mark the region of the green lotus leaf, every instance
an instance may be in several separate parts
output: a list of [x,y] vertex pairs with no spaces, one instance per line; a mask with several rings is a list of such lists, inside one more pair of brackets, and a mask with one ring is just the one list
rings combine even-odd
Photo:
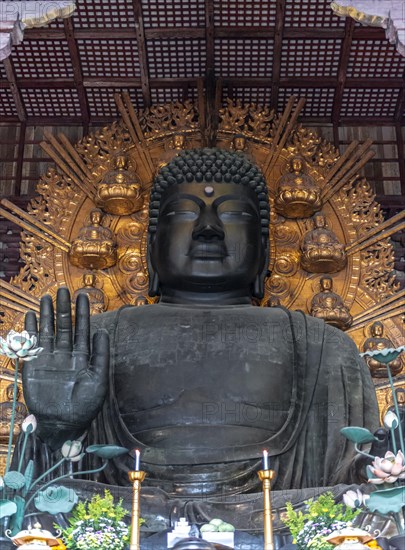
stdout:
[[47,512],[53,515],[60,513],[69,513],[78,502],[78,496],[73,489],[62,486],[53,485],[39,492],[34,501],[37,509],[42,512]]
[[349,440],[357,444],[361,444],[368,443],[375,441],[377,441],[377,439],[368,429],[360,427],[345,427],[340,430],[340,433],[346,437]]
[[382,514],[387,514],[391,512],[395,513],[399,513],[404,505],[405,499],[405,486],[397,487],[382,490],[378,490],[372,493],[366,503],[367,508],[372,512],[378,512]]
[[109,459],[120,456],[129,452],[127,448],[122,447],[113,445],[107,445],[95,444],[97,445],[92,445],[86,448],[86,452],[94,454],[99,457],[106,459]]
[[12,501],[8,500],[0,500],[0,519],[4,517],[11,516],[16,513],[17,509],[17,508],[16,504]]
[[9,471],[4,477],[4,482],[6,486],[12,489],[17,490],[22,488],[25,484],[25,478],[23,474],[19,472],[15,471]]

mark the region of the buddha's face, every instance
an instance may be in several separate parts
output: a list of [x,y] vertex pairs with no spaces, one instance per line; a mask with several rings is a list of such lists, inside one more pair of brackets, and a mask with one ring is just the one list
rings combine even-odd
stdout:
[[378,323],[375,323],[372,327],[372,335],[375,337],[382,337],[383,335],[383,328],[382,324]]
[[297,158],[294,158],[292,162],[292,167],[295,172],[299,172],[302,171],[302,163],[301,159]]
[[246,141],[244,137],[242,136],[238,136],[233,138],[233,147],[235,151],[242,151],[245,149]]
[[90,214],[90,221],[92,225],[100,225],[102,220],[102,212],[99,210],[92,210]]
[[199,293],[220,292],[231,290],[248,289],[264,266],[264,250],[261,233],[261,222],[257,195],[251,188],[238,184],[230,184],[185,183],[171,185],[163,195],[161,200],[156,234],[150,245],[150,257],[153,268],[157,271],[161,288],[190,291]]
[[314,224],[315,228],[324,228],[326,225],[326,220],[324,216],[322,215],[316,215],[314,219]]
[[330,291],[332,288],[332,279],[328,277],[324,277],[326,278],[322,278],[320,282],[322,290]]
[[88,287],[93,286],[95,286],[95,275],[93,274],[85,274],[83,278],[84,285]]
[[174,147],[177,149],[179,149],[183,148],[185,143],[185,139],[184,135],[180,134],[176,134],[178,135],[174,135],[173,140]]

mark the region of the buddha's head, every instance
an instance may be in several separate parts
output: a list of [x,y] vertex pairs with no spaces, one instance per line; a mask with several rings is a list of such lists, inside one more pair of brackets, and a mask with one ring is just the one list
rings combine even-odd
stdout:
[[[9,384],[6,388],[6,395],[7,401],[13,401],[14,389],[14,384]],[[18,401],[20,397],[21,392],[19,387],[17,385],[16,396],[16,400]]]
[[83,275],[83,282],[85,287],[95,287],[96,283],[96,277],[94,273],[87,273]]
[[371,327],[371,333],[373,337],[376,337],[381,338],[383,335],[384,331],[384,327],[382,323],[378,321],[377,321],[373,323]]
[[301,157],[297,156],[296,156],[292,158],[291,163],[291,167],[294,172],[299,173],[303,171],[303,161]]
[[235,135],[232,141],[232,148],[236,151],[244,151],[246,146],[246,139],[243,135],[237,134],[239,135]]
[[322,291],[331,291],[333,287],[333,281],[331,277],[329,276],[325,276],[320,279],[320,284]]
[[173,145],[175,149],[183,149],[183,148],[185,144],[185,138],[184,134],[175,134],[173,137]]
[[321,228],[325,228],[326,226],[326,219],[324,215],[320,213],[318,213],[314,215],[313,220],[314,226],[316,229]]
[[92,209],[90,213],[90,221],[91,225],[96,226],[102,225],[101,224],[103,218],[103,214],[101,210],[99,209]]
[[227,293],[248,298],[263,296],[265,276],[267,272],[268,248],[269,207],[266,183],[260,171],[242,155],[219,149],[185,150],[161,170],[154,182],[151,194],[148,257],[151,283],[149,292],[153,296],[161,293],[162,298],[171,293],[195,295],[198,301],[208,301],[216,295],[223,297]]

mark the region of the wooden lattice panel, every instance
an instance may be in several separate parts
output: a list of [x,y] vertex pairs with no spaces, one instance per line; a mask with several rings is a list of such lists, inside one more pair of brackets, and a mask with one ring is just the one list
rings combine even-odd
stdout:
[[336,16],[332,11],[330,7],[330,0],[298,0],[286,0],[285,13],[285,27],[299,27],[303,28],[308,27],[320,27],[324,28],[331,27],[344,27],[345,23],[345,19]]
[[147,49],[149,61],[149,74],[151,78],[164,77],[168,78],[187,77],[192,78],[201,77],[205,75],[206,53],[206,45],[205,40],[183,38],[185,39],[175,39],[169,40],[165,39],[159,40],[147,40]]
[[356,88],[348,88],[344,90],[342,101],[341,117],[392,117],[395,113],[396,104],[401,89],[386,89],[364,88],[360,89]]
[[142,0],[143,17],[145,28],[157,28],[161,27],[165,28],[176,27],[204,27],[205,23],[205,4],[200,0],[164,0],[164,3],[160,0]]
[[317,116],[322,117],[331,116],[333,105],[333,101],[335,92],[334,88],[280,88],[279,93],[278,111],[282,111],[291,95],[295,95],[301,97],[306,97],[306,102],[302,112],[302,116]]
[[140,76],[140,66],[138,48],[135,40],[77,40],[81,61],[83,76],[88,77],[125,77],[132,78]]
[[389,44],[386,40],[353,40],[351,48],[347,72],[347,77],[361,77],[365,78],[382,77],[402,77],[405,69],[405,57],[400,56],[393,45]]
[[[180,101],[184,100],[183,94],[183,90],[178,88],[152,88],[151,91],[152,104],[164,104],[172,102]],[[193,99],[189,89],[187,96],[191,99]]]
[[242,40],[238,39],[219,39],[215,40],[215,70],[216,74],[226,77],[271,77],[273,56],[273,49],[274,41],[271,39],[255,39],[251,38]]
[[243,3],[238,0],[214,0],[214,22],[216,26],[223,27],[239,27],[250,26],[254,27],[271,26],[275,26],[276,14],[276,1],[271,1],[264,2],[261,0],[245,0]]
[[337,55],[341,47],[341,40],[317,39],[290,39],[283,41],[281,53],[281,68],[280,73],[281,77],[330,76],[337,76],[339,65],[339,55]]
[[77,8],[73,18],[76,28],[126,28],[133,27],[134,18],[133,1],[129,0],[76,0]]
[[55,40],[50,41],[46,40],[30,40],[22,43],[15,52],[19,54],[12,56],[15,72],[17,78],[68,78],[73,77],[73,68],[70,54],[68,46],[66,42]]
[[0,63],[0,81],[5,80],[7,79],[6,74],[4,67],[2,63]]
[[13,97],[10,89],[6,88],[0,88],[0,117],[16,116],[17,112]]
[[[266,87],[256,88],[247,87],[243,88],[241,87],[237,88],[235,87],[232,91],[233,99],[238,100],[245,104],[250,104],[269,105],[271,98],[271,87],[265,88]],[[226,97],[230,95],[225,88],[223,95],[223,104],[226,105]]]
[[99,87],[101,88],[93,88],[87,89],[87,97],[91,116],[102,117],[100,116],[114,117],[118,118],[119,114],[115,101],[114,96],[115,93],[123,92],[129,92],[132,102],[136,108],[143,108],[143,103],[141,90],[137,89],[127,90],[123,89],[105,88]]
[[76,89],[42,89],[38,88],[32,89],[22,89],[21,93],[28,116],[41,117],[65,117],[80,116],[81,113],[78,95]]

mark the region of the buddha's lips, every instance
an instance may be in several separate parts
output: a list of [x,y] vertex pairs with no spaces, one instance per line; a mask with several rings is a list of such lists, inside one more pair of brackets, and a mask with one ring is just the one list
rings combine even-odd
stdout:
[[216,241],[217,242],[199,242],[192,245],[188,254],[192,259],[208,260],[219,259],[223,259],[228,256],[226,248],[224,244],[220,242]]

